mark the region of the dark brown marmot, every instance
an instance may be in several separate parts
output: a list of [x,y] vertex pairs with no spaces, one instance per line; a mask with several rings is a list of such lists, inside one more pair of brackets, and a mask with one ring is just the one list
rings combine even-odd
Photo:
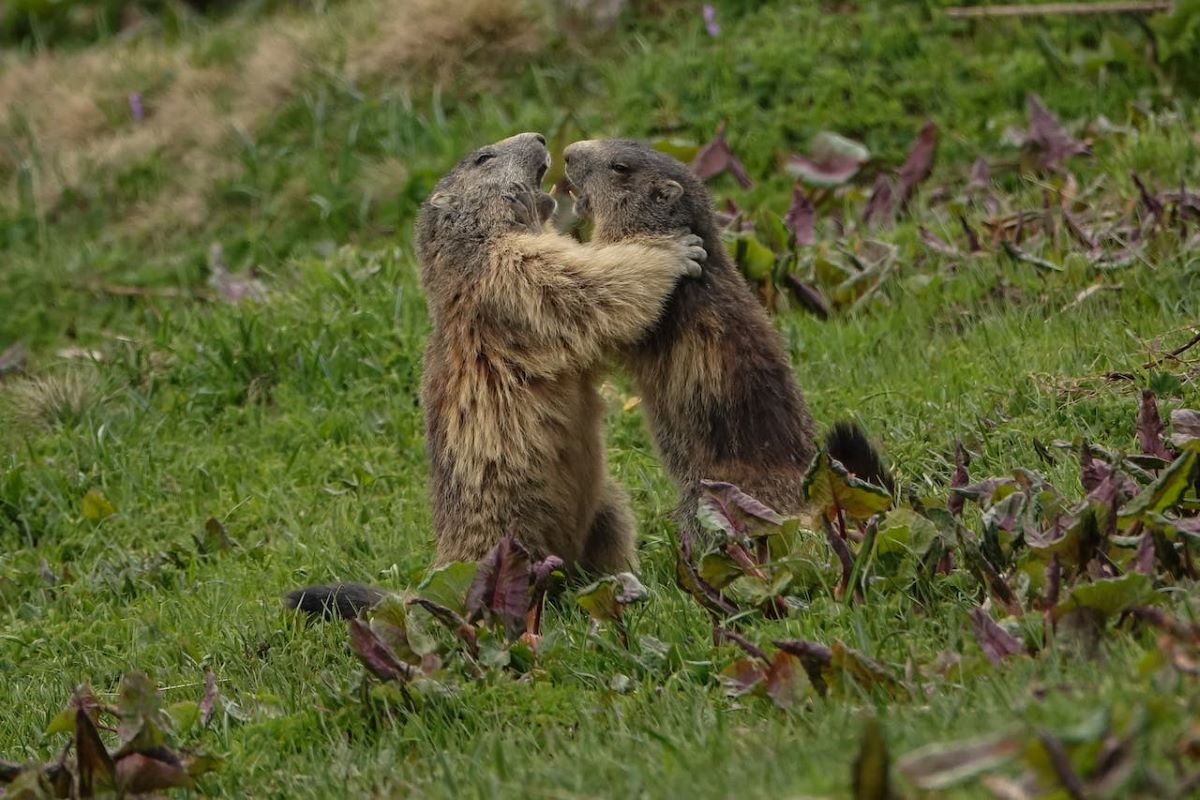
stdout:
[[[538,189],[550,160],[543,136],[526,132],[480,149],[461,160],[438,184],[422,207],[416,229],[417,250],[433,328],[425,352],[421,399],[425,413],[438,562],[481,559],[505,533],[514,533],[536,556],[557,555],[569,566],[600,573],[636,568],[633,518],[625,494],[606,476],[597,375],[604,360],[642,337],[657,320],[681,276],[698,274],[706,254],[697,235],[653,232],[608,244],[584,245],[548,229],[543,223],[554,201]],[[293,591],[288,603],[303,610],[345,615],[378,597],[365,587],[326,586]]]
[[[702,276],[679,285],[656,329],[622,354],[622,362],[635,380],[652,433],[670,474],[682,491],[679,521],[696,534],[695,513],[701,479],[728,481],[783,513],[801,512],[803,476],[816,451],[813,423],[779,337],[763,308],[723,247],[707,188],[684,164],[644,144],[629,140],[596,140],[573,143],[565,151],[566,173],[576,195],[576,213],[594,219],[593,243],[607,244],[687,228],[702,237],[708,257]],[[831,454],[867,480],[891,482],[872,448],[857,427],[842,423],[830,433]]]

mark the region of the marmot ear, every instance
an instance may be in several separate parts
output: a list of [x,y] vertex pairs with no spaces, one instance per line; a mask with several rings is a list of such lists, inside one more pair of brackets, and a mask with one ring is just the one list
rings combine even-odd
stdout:
[[683,195],[684,190],[681,184],[673,180],[669,179],[658,183],[655,187],[655,198],[666,205],[673,205]]
[[432,207],[445,210],[456,209],[459,204],[459,198],[455,195],[445,192],[437,192],[428,198],[428,202]]

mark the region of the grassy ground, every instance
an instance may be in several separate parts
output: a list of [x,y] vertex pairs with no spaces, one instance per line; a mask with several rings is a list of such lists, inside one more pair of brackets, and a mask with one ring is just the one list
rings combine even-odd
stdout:
[[[560,141],[610,134],[706,140],[719,121],[758,184],[745,192],[724,175],[712,187],[747,208],[787,209],[791,184],[776,162],[826,128],[863,140],[876,158],[848,193],[826,199],[817,239],[835,238],[828,212],[857,206],[877,170],[896,167],[926,117],[943,131],[936,170],[910,219],[879,236],[899,246],[899,267],[870,304],[825,322],[795,311],[777,318],[817,419],[857,416],[877,435],[904,481],[944,494],[956,436],[975,452],[974,476],[1038,465],[1061,487],[1077,486],[1069,459],[1040,466],[1035,443],[1078,437],[1130,449],[1137,388],[1152,381],[1169,408],[1200,405],[1194,371],[1142,365],[1185,340],[1200,315],[1200,266],[1194,239],[1169,237],[1131,265],[1109,275],[1080,265],[1050,276],[998,253],[956,260],[920,246],[917,222],[948,238],[961,235],[937,186],[960,187],[977,155],[1015,164],[1017,151],[1000,143],[1005,126],[1023,125],[1025,92],[1036,91],[1061,118],[1081,125],[1102,115],[1129,132],[1097,134],[1092,158],[1070,163],[1079,181],[1115,207],[1133,208],[1132,169],[1160,188],[1200,181],[1195,104],[1142,56],[1144,32],[1124,17],[979,24],[947,22],[938,3],[716,3],[720,36],[707,34],[698,8],[682,3],[626,15],[605,35],[535,8],[527,22],[510,4],[460,2],[474,17],[509,32],[463,65],[444,55],[471,35],[440,23],[435,4],[359,0],[318,9],[200,22],[56,53],[8,55],[0,73],[0,347],[24,342],[28,377],[0,382],[0,756],[47,759],[61,743],[42,732],[81,680],[106,693],[133,667],[150,673],[169,701],[197,698],[206,667],[234,704],[198,742],[227,760],[200,788],[229,796],[845,796],[864,711],[878,712],[893,752],[996,730],[1073,727],[1104,707],[1121,719],[1147,707],[1159,722],[1138,744],[1142,771],[1171,772],[1167,757],[1197,711],[1190,686],[1137,677],[1150,637],[1117,638],[1100,662],[1059,651],[939,682],[919,703],[862,695],[785,714],[765,701],[727,699],[714,677],[737,653],[712,647],[705,614],[675,587],[666,516],[674,496],[619,376],[608,416],[611,469],[634,497],[649,602],[632,613],[631,631],[672,645],[665,659],[621,652],[569,602],[549,611],[543,673],[523,682],[494,674],[413,714],[387,713],[360,692],[361,673],[340,626],[306,627],[281,612],[280,595],[297,583],[353,578],[402,588],[419,580],[432,553],[418,384],[427,319],[409,243],[412,215],[433,181],[462,151],[520,130],[541,130]],[[964,581],[929,606],[897,593],[854,608],[817,596],[802,615],[753,627],[754,634],[842,640],[889,663],[923,665],[945,650],[978,654],[965,613],[982,598]],[[227,305],[209,285],[213,242],[235,274],[253,268],[267,299]],[[1022,208],[1040,208],[1044,179],[999,166],[997,189]],[[224,521],[238,548],[204,555],[195,543],[210,515]],[[97,488],[117,512],[96,521],[84,518],[83,496]],[[1095,281],[1121,287],[1072,301]],[[128,110],[133,91],[146,108],[140,122]],[[1104,382],[1108,372],[1132,373],[1133,381]]]

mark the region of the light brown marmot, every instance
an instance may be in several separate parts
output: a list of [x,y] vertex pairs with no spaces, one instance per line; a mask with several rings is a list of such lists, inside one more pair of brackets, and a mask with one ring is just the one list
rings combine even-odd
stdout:
[[[640,339],[654,325],[681,276],[698,276],[705,253],[697,236],[672,232],[633,236],[609,244],[583,245],[543,225],[554,201],[538,189],[550,159],[542,135],[528,132],[482,148],[462,159],[437,185],[421,209],[417,225],[417,248],[432,326],[425,353],[421,397],[426,423],[438,562],[481,559],[505,533],[514,533],[536,556],[558,555],[571,567],[600,573],[636,568],[633,519],[625,494],[606,476],[597,375],[605,359]],[[297,590],[288,598],[292,607],[344,616],[377,596],[365,587],[329,586]]]
[[[634,378],[648,422],[669,474],[682,490],[679,522],[696,534],[695,513],[701,479],[728,481],[783,513],[801,512],[803,476],[816,451],[813,423],[777,331],[722,245],[709,193],[686,165],[640,142],[629,140],[594,140],[574,143],[565,150],[566,173],[576,195],[576,213],[594,219],[593,243],[608,244],[685,228],[701,236],[708,256],[702,276],[679,285],[654,331],[623,352],[621,361]],[[861,477],[890,484],[890,479],[864,435],[854,425],[838,424],[827,440],[833,455]]]

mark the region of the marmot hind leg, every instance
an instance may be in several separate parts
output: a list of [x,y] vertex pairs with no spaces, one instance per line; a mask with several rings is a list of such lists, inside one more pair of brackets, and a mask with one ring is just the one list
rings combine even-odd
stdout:
[[605,575],[626,571],[636,571],[638,567],[636,551],[636,523],[628,496],[612,479],[606,479],[592,524],[585,543],[580,565],[585,572],[596,575]]

